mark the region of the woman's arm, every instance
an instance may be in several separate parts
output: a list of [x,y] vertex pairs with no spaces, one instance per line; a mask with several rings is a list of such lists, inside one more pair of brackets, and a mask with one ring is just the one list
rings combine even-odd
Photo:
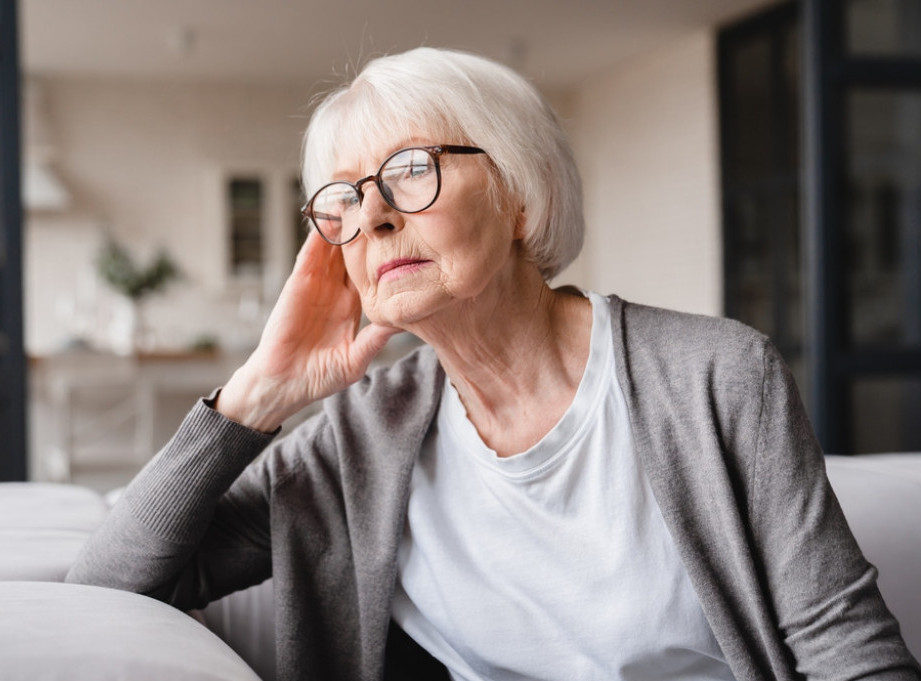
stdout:
[[[99,585],[142,593],[186,609],[197,607],[238,588],[263,581],[271,572],[268,532],[268,503],[255,470],[240,478],[240,474],[273,437],[233,423],[201,401],[193,408],[172,440],[130,484],[102,526],[89,539],[68,574],[67,581]],[[233,483],[233,493],[226,494]]]
[[[312,402],[341,390],[363,376],[370,362],[396,330],[372,324],[359,331],[360,300],[346,273],[341,251],[313,234],[305,242],[254,353],[233,376],[212,404],[198,403],[172,440],[134,480],[101,528],[91,537],[68,576],[68,580],[121,588],[148,594],[184,608],[196,607],[233,590],[264,580],[271,574],[268,498],[272,483],[264,469],[247,468],[284,420]],[[283,447],[305,446],[288,439]]]
[[847,524],[826,476],[823,452],[812,431],[789,370],[772,346],[766,345],[760,421],[752,479],[751,514],[769,591],[772,596],[779,628],[794,657],[797,671],[810,679],[919,679],[918,667],[899,634],[898,625],[886,607],[876,585],[876,569],[865,560]]

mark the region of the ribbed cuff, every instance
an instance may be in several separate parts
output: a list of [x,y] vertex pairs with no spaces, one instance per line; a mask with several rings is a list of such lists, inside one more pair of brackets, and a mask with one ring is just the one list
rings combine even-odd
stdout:
[[214,505],[254,458],[270,443],[277,433],[266,434],[246,427],[228,419],[212,408],[202,399],[192,408],[171,440],[137,477],[125,492],[125,501],[131,505],[136,519],[161,537],[178,542],[197,541],[210,521]]

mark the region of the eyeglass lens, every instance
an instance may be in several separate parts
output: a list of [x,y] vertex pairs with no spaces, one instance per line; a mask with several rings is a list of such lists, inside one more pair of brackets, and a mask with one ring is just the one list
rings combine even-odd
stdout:
[[[375,177],[368,179],[374,181],[387,203],[397,210],[407,213],[422,211],[433,203],[439,191],[439,176],[436,159],[429,150],[419,148],[411,148],[398,151],[386,160]],[[324,237],[332,243],[344,243],[352,239],[359,231],[359,208],[361,204],[361,196],[355,186],[346,182],[334,182],[322,188],[313,199],[310,212],[311,218]]]

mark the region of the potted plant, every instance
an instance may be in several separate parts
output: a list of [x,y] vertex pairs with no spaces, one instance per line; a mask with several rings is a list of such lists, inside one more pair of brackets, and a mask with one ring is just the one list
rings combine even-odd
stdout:
[[143,319],[143,301],[151,295],[163,291],[169,283],[180,276],[180,272],[173,260],[165,251],[160,251],[148,266],[142,266],[137,263],[126,248],[110,237],[104,245],[97,257],[96,264],[99,275],[108,285],[126,298],[128,302],[123,317],[113,330],[113,349],[123,354],[131,354],[150,349],[152,336]]

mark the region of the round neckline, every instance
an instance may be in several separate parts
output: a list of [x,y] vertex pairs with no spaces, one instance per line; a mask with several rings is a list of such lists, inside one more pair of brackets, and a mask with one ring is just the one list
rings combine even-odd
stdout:
[[588,292],[586,296],[592,304],[592,323],[589,354],[580,382],[573,400],[560,419],[541,440],[527,450],[503,458],[485,444],[469,418],[457,392],[450,380],[445,380],[438,420],[439,428],[450,428],[454,440],[461,442],[464,453],[480,464],[510,479],[531,479],[554,467],[579,441],[583,432],[590,426],[602,401],[601,397],[613,375],[614,352],[610,334],[610,308],[606,299],[598,293]]

